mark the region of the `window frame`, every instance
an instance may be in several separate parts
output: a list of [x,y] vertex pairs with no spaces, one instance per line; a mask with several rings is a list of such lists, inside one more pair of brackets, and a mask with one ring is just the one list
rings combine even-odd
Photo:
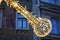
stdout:
[[[29,24],[27,20],[28,26],[26,27],[28,28],[21,28],[17,27],[17,19],[18,21],[17,13],[19,12],[16,12],[16,30],[29,30]],[[25,18],[23,19],[25,19],[28,20]]]

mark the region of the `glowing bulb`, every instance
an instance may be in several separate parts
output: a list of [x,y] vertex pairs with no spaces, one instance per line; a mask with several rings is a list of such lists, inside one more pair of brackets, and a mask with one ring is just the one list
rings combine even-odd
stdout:
[[33,13],[32,11],[31,14]]
[[15,7],[17,7],[18,6],[16,2],[14,6]]
[[25,9],[28,9],[26,7],[25,5]]
[[19,2],[18,0],[17,2]]
[[36,17],[36,15],[33,16]]
[[0,6],[2,1],[3,0],[0,0]]
[[17,7],[19,5],[16,3],[17,2],[10,4],[15,6],[13,7]]
[[39,19],[41,19],[40,16]]

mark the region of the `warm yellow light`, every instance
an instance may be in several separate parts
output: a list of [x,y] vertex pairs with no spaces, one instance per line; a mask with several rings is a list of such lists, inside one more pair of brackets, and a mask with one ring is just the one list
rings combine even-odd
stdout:
[[19,5],[15,2],[11,4],[15,6],[13,7],[17,7]]
[[0,0],[0,6],[2,1],[3,0]]

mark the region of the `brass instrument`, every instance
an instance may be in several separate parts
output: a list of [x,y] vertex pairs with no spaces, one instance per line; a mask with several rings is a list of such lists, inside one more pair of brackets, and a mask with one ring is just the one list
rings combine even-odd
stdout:
[[15,8],[16,10],[17,11],[27,19],[28,21],[32,26],[36,35],[40,37],[44,37],[48,35],[51,31],[52,27],[52,25],[49,19],[43,18],[44,19],[40,18],[37,18],[34,16],[22,6],[17,2],[14,0],[5,0],[5,1],[7,4],[8,5],[11,7]]

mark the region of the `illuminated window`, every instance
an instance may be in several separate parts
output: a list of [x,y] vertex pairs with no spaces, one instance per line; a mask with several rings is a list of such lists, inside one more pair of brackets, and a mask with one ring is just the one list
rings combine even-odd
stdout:
[[27,30],[29,29],[29,25],[27,19],[20,14],[21,13],[16,13],[16,29]]
[[46,2],[50,2],[50,0],[40,0]]
[[2,26],[1,27],[2,24],[2,10],[0,10],[0,29]]
[[53,4],[56,4],[56,0],[40,0],[42,1]]
[[51,19],[52,23],[52,29],[51,33],[56,34],[58,34],[59,29],[58,28],[58,23],[59,23],[57,19]]

